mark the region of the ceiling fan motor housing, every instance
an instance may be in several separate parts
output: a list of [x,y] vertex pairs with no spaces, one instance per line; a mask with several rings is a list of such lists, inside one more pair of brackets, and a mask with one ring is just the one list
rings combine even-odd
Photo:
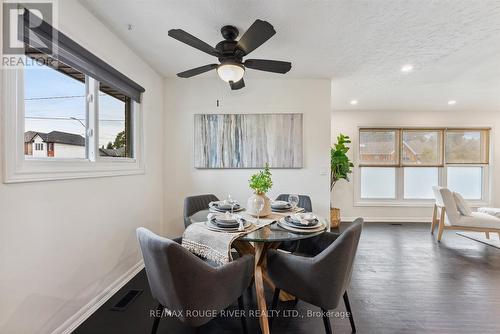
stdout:
[[233,41],[238,37],[239,33],[238,29],[234,26],[230,25],[226,25],[221,28],[221,33],[224,39],[229,41]]

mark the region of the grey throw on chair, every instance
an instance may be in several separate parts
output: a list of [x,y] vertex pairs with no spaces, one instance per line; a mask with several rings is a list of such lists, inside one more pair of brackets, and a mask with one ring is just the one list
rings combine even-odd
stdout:
[[331,327],[327,312],[337,307],[341,297],[343,297],[353,332],[356,331],[347,293],[352,271],[355,256],[363,224],[363,219],[359,218],[339,236],[328,231],[312,239],[307,244],[307,249],[299,249],[306,256],[300,256],[273,250],[268,250],[267,260],[269,276],[276,285],[272,309],[276,309],[280,288],[292,294],[297,298],[321,308],[323,312],[323,319],[326,333],[331,333]]
[[[182,311],[179,320],[191,327],[199,327],[212,319],[211,314],[213,310],[223,310],[237,300],[241,311],[244,307],[242,295],[249,285],[253,274],[254,260],[253,256],[247,255],[229,263],[218,267],[212,266],[188,251],[175,241],[161,237],[142,227],[137,229],[137,235],[144,260],[147,277],[153,297],[159,302],[158,311],[168,310],[173,311]],[[159,325],[160,317],[155,317],[152,333],[155,333]],[[241,317],[243,330],[246,334],[245,318]],[[204,314],[203,311],[211,311]]]
[[207,194],[203,195],[199,195],[186,197],[184,201],[184,222],[185,228],[191,224],[189,217],[195,213],[202,210],[208,209],[209,202],[218,201],[220,200],[214,195],[212,194]]

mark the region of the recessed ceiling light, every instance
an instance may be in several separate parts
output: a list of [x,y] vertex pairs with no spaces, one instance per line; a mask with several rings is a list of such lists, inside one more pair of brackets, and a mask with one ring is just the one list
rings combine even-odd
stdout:
[[448,105],[454,105],[458,102],[454,100],[453,100],[449,100],[448,103]]
[[356,100],[351,100],[350,103],[352,105],[357,105],[358,103],[358,101]]
[[401,72],[405,73],[409,73],[410,72],[414,69],[413,65],[407,64],[408,65],[403,65],[401,68]]

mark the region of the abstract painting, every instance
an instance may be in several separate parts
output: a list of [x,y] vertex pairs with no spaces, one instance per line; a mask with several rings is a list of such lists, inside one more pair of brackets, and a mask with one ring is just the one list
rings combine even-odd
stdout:
[[196,114],[194,121],[194,142],[195,146],[194,153],[194,168],[262,168],[267,163],[273,168],[302,168],[303,154],[303,132],[302,114]]

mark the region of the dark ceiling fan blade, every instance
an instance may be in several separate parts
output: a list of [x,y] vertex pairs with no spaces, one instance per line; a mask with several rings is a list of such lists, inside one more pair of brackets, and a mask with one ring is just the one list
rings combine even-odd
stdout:
[[274,60],[254,59],[247,59],[244,63],[245,67],[253,69],[258,70],[283,74],[288,72],[291,68],[291,62],[279,61]]
[[217,57],[220,55],[219,51],[203,41],[181,29],[172,29],[168,31],[168,35],[173,38],[188,45],[206,53]]
[[237,48],[243,51],[247,55],[260,46],[273,36],[276,32],[271,24],[265,21],[258,19],[253,23],[243,35],[240,39],[237,44]]
[[192,69],[182,72],[178,73],[177,76],[183,78],[187,78],[198,75],[211,70],[217,68],[218,65],[216,64],[208,64],[210,65],[206,65]]
[[244,79],[242,77],[242,79],[235,83],[231,81],[229,82],[230,84],[231,90],[238,90],[244,87],[245,87]]

